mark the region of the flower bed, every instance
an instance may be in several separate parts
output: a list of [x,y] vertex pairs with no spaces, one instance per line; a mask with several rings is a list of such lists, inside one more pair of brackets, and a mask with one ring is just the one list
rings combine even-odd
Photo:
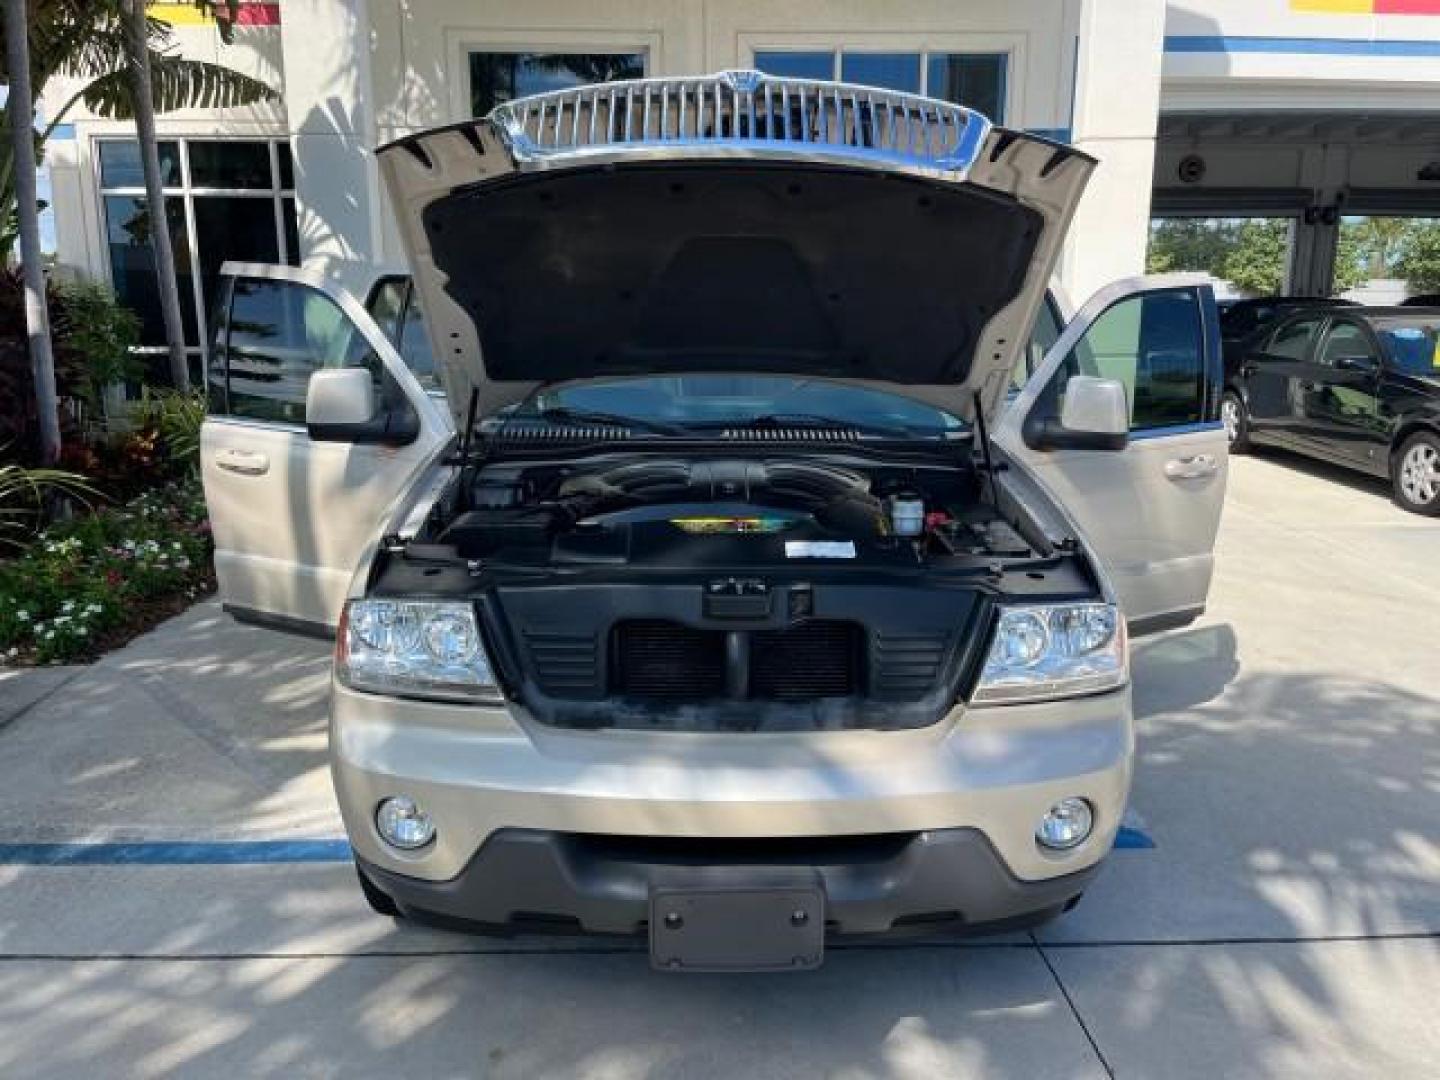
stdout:
[[213,589],[212,546],[204,498],[198,479],[186,479],[146,492],[120,507],[102,508],[48,528],[29,548],[13,559],[0,562],[0,662],[42,664],[90,659],[129,640]]

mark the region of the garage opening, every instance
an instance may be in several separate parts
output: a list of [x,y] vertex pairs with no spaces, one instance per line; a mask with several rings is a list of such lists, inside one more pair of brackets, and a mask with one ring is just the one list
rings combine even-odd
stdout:
[[1440,299],[1440,113],[1282,112],[1170,112],[1161,114],[1147,263],[1152,272],[1180,270],[1206,272],[1222,282],[1221,297],[1301,296],[1341,297],[1372,305]]

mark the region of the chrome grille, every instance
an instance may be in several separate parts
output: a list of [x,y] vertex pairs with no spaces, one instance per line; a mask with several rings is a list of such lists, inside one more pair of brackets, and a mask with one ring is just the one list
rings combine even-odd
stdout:
[[753,71],[729,71],[706,77],[660,78],[607,83],[520,98],[495,108],[489,118],[507,134],[517,158],[618,150],[694,148],[708,153],[726,147],[751,151],[810,151],[821,157],[839,155],[962,175],[978,155],[991,126],[979,113],[949,103],[865,86],[777,77]]

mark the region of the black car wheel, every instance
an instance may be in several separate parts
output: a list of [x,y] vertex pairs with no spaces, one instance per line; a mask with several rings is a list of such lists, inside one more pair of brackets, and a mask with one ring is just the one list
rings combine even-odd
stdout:
[[1440,515],[1440,436],[1429,432],[1419,432],[1407,438],[1392,458],[1392,479],[1395,499],[1405,509],[1421,514],[1432,516]]
[[373,884],[357,866],[356,871],[361,888],[367,902],[375,913],[383,916],[394,917],[399,917],[400,913],[398,908],[391,897]]
[[1222,396],[1221,407],[1221,418],[1231,453],[1242,453],[1250,449],[1248,417],[1244,402],[1238,393],[1232,390],[1226,390]]

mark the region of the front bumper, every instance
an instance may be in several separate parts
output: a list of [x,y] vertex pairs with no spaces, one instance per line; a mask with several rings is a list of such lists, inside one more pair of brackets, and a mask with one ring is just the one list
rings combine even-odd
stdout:
[[[435,884],[458,880],[491,837],[506,829],[600,836],[713,840],[861,837],[970,829],[982,834],[1009,875],[1025,883],[1073,875],[1098,863],[1110,849],[1124,810],[1130,784],[1133,735],[1129,689],[1057,702],[972,709],[958,707],[937,724],[923,729],[754,735],[564,730],[537,723],[521,709],[408,701],[357,692],[336,685],[331,702],[331,766],[340,808],[357,857],[377,871]],[[437,823],[436,840],[418,852],[399,852],[381,841],[373,821],[380,800],[401,793],[418,801]],[[1047,807],[1065,796],[1084,796],[1096,811],[1092,837],[1067,853],[1048,852],[1035,844],[1034,828]]]
[[815,874],[824,892],[828,931],[841,934],[879,933],[905,927],[981,932],[1055,914],[1077,899],[1100,865],[1037,882],[1021,882],[1010,873],[982,832],[962,828],[912,834],[775,842],[660,841],[506,828],[491,836],[456,878],[436,883],[394,873],[361,861],[359,870],[408,915],[472,924],[483,929],[542,929],[611,934],[639,934],[646,929],[651,889],[681,881],[702,881],[707,889],[742,887],[792,870]]

